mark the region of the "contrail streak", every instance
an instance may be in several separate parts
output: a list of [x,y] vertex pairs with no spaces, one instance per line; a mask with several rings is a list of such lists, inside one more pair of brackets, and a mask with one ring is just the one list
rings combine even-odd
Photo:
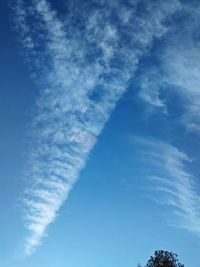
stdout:
[[[67,198],[70,191],[73,187],[86,163],[88,156],[116,105],[128,86],[128,82],[133,76],[138,64],[139,59],[148,52],[155,38],[160,38],[168,30],[164,24],[166,18],[173,14],[178,9],[178,1],[171,0],[166,3],[154,0],[153,4],[148,1],[109,1],[109,3],[90,1],[80,2],[78,10],[69,1],[69,14],[66,15],[66,19],[61,20],[48,1],[44,0],[36,0],[27,3],[18,0],[15,8],[15,20],[22,44],[26,52],[26,59],[32,73],[36,76],[37,83],[41,90],[40,96],[36,104],[36,112],[31,130],[32,134],[32,144],[29,159],[29,168],[26,173],[27,179],[32,181],[32,186],[26,190],[23,202],[25,207],[25,225],[28,230],[25,246],[26,254],[31,254],[40,243],[49,224],[53,222],[61,205]],[[144,12],[139,15],[137,5],[143,5]]]

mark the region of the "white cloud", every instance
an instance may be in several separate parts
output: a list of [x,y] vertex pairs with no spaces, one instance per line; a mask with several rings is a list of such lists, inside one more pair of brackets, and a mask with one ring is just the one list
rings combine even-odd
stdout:
[[164,101],[161,97],[162,87],[164,91],[164,83],[163,78],[158,69],[154,67],[155,68],[152,67],[147,70],[143,70],[145,71],[140,75],[139,82],[140,89],[139,93],[139,97],[140,97],[147,103],[157,108],[161,108],[164,113],[167,113],[167,110],[166,105]]
[[[162,94],[163,90],[172,89],[178,94],[184,107],[185,107],[180,120],[185,126],[188,131],[200,132],[200,89],[200,47],[199,38],[200,8],[199,4],[196,5],[188,2],[181,5],[178,15],[179,23],[172,21],[167,33],[156,54],[157,65],[151,66],[142,73],[140,84],[141,89],[140,96],[147,102],[155,107],[167,110],[166,102],[159,96]],[[168,94],[170,96],[170,90]]]
[[[49,224],[53,222],[61,205],[68,195],[86,162],[87,158],[104,126],[119,99],[126,89],[129,79],[133,76],[139,60],[150,48],[154,39],[159,38],[166,32],[166,28],[163,24],[165,18],[175,12],[177,7],[177,1],[171,0],[167,4],[155,1],[153,5],[145,1],[144,15],[139,18],[134,7],[127,20],[122,18],[119,26],[117,20],[112,22],[111,15],[114,11],[117,16],[121,6],[126,7],[126,3],[115,2],[116,5],[104,5],[103,12],[86,10],[80,7],[78,17],[82,18],[82,30],[75,26],[69,15],[65,23],[61,22],[56,13],[46,0],[38,0],[28,4],[17,0],[15,21],[21,34],[22,43],[27,52],[29,63],[34,62],[37,68],[38,84],[43,87],[36,105],[37,111],[31,128],[33,140],[29,160],[29,168],[26,174],[27,179],[33,184],[26,192],[24,197],[25,215],[25,225],[29,232],[26,241],[26,253],[31,254],[41,241]],[[85,17],[80,17],[85,11]],[[28,21],[34,22],[29,26]],[[70,31],[65,27],[69,26]]]
[[188,157],[188,155],[169,144],[155,139],[145,139],[136,137],[131,140],[138,146],[139,146],[142,157],[144,168],[148,168],[148,173],[145,174],[146,178],[149,178],[152,183],[152,188],[159,193],[156,201],[161,204],[165,204],[173,207],[172,213],[169,217],[171,221],[170,221],[174,226],[183,228],[200,236],[200,198],[195,183],[195,178],[187,169],[187,164],[192,162],[192,159]]

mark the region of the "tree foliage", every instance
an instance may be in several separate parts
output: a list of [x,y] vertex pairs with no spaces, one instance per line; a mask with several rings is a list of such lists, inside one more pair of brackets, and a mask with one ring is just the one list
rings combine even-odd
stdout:
[[153,257],[152,255],[147,263],[146,267],[184,267],[184,265],[180,263],[179,262],[176,254],[175,254],[171,252],[160,250],[156,250]]

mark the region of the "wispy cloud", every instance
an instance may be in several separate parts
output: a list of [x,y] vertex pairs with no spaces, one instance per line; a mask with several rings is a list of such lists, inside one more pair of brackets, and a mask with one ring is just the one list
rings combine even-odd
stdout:
[[167,110],[167,104],[166,106],[167,99],[162,99],[163,92],[169,91],[165,96],[166,98],[170,96],[170,90],[175,92],[179,96],[183,106],[184,106],[180,122],[184,124],[187,130],[195,132],[200,132],[200,119],[199,115],[200,92],[199,88],[200,80],[200,50],[198,32],[199,32],[200,14],[200,4],[192,1],[183,3],[177,15],[172,22],[168,32],[163,40],[160,44],[160,47],[154,55],[156,59],[157,64],[146,68],[141,75],[140,82],[140,89],[141,87],[140,95],[145,101],[155,107]]
[[147,68],[140,74],[138,79],[139,83],[140,90],[139,91],[139,97],[143,99],[146,103],[156,108],[163,110],[161,111],[167,114],[167,108],[165,102],[161,97],[162,92],[165,88],[165,83],[163,77],[160,72],[159,68],[157,67],[152,66],[152,67]]
[[[150,49],[155,38],[159,38],[166,32],[165,19],[176,11],[179,2],[172,0],[166,3],[158,1],[151,3],[147,1],[127,1],[127,3],[119,1],[111,1],[107,4],[100,2],[99,8],[90,1],[88,6],[82,3],[77,11],[71,2],[71,12],[63,23],[59,18],[56,12],[46,0],[35,0],[28,4],[22,1],[17,1],[15,8],[15,20],[22,42],[27,54],[27,59],[41,89],[41,93],[36,106],[36,112],[31,131],[33,139],[29,159],[29,167],[26,176],[32,185],[26,190],[23,201],[25,208],[25,223],[29,233],[26,239],[26,253],[30,255],[40,243],[42,238],[45,234],[48,225],[53,222],[63,201],[67,199],[68,195],[85,164],[89,154],[118,100],[123,94],[126,89],[129,79],[133,76],[140,58]],[[136,2],[143,5],[143,12],[139,15]]]
[[137,147],[138,145],[142,160],[143,165],[147,170],[144,175],[151,181],[153,190],[158,193],[156,201],[161,204],[165,204],[173,207],[172,213],[170,216],[170,221],[169,223],[177,227],[186,229],[191,232],[200,235],[200,197],[196,189],[195,178],[187,169],[187,165],[191,163],[192,159],[188,157],[188,155],[171,145],[155,139],[148,139],[135,137],[132,140]]

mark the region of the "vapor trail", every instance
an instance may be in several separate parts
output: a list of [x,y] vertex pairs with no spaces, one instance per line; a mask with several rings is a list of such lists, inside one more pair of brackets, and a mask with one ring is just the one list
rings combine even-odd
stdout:
[[[26,59],[32,74],[36,76],[36,81],[41,90],[40,96],[36,104],[36,112],[31,129],[32,137],[32,144],[29,159],[29,168],[26,175],[32,186],[26,190],[23,201],[25,208],[25,225],[28,230],[25,246],[26,253],[30,255],[40,243],[49,224],[53,222],[61,205],[67,198],[87,160],[89,154],[96,142],[98,137],[120,98],[126,90],[129,80],[133,77],[139,61],[149,50],[155,38],[161,38],[167,30],[165,19],[172,15],[178,8],[178,1],[171,0],[166,3],[159,1],[110,1],[106,2],[102,1],[80,1],[77,8],[69,0],[67,17],[61,19],[48,1],[44,0],[38,0],[26,2],[18,0],[15,8],[15,20],[22,44],[26,53]],[[143,7],[143,13],[139,11],[139,5]]]

